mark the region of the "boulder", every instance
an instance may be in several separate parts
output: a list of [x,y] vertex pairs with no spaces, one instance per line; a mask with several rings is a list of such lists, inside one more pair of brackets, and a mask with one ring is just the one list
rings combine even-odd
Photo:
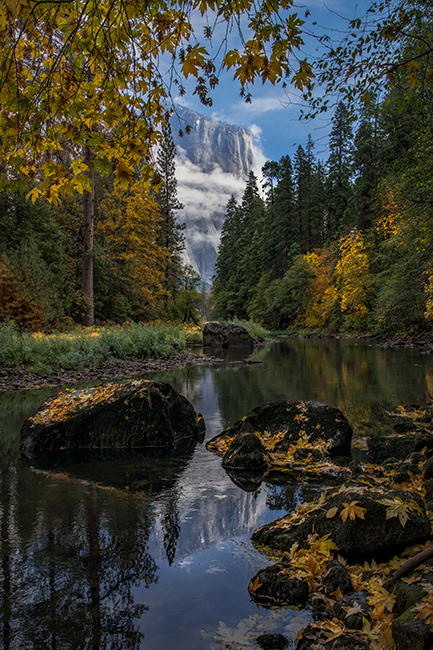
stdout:
[[352,429],[342,412],[337,408],[318,402],[307,402],[287,400],[281,400],[259,406],[251,410],[231,427],[212,439],[211,443],[222,437],[231,437],[245,433],[284,433],[274,448],[274,452],[286,452],[290,446],[305,437],[309,443],[315,443],[321,439],[325,441],[327,454],[332,457],[351,455],[351,447]]
[[254,340],[249,334],[245,328],[240,325],[230,322],[212,321],[205,324],[203,331],[203,343],[204,347],[219,348],[237,347],[250,348],[254,348]]
[[398,460],[406,460],[413,452],[421,452],[424,448],[433,449],[433,434],[425,432],[423,433],[407,433],[402,435],[384,436],[375,436],[367,438],[368,451],[371,461],[376,463],[380,463],[392,457]]
[[175,448],[180,451],[185,443],[202,440],[205,427],[202,416],[196,413],[191,403],[168,383],[145,380],[128,380],[118,383],[101,384],[96,387],[63,391],[45,402],[34,415],[25,422],[21,431],[21,449],[25,452],[89,449],[139,449],[149,447]]
[[267,470],[269,457],[259,438],[252,433],[238,435],[233,441],[229,447],[223,458],[222,464],[225,469],[245,470],[258,472]]
[[308,603],[309,591],[307,583],[296,578],[289,578],[285,573],[286,566],[280,564],[276,564],[259,571],[251,581],[248,589],[251,596],[256,603],[268,607],[282,606],[303,607]]
[[308,504],[303,504],[294,513],[257,529],[253,534],[252,539],[257,544],[267,546],[288,552],[296,541],[304,548],[308,548],[308,537],[316,533],[320,538],[328,534],[341,552],[353,556],[372,556],[411,545],[426,538],[430,532],[430,522],[426,515],[422,499],[416,493],[399,490],[387,490],[353,486],[343,489],[334,489],[322,494],[319,500]]

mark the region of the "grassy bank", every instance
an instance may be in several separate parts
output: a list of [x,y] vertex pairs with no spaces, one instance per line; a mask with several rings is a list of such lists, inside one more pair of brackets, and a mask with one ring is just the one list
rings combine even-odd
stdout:
[[[50,334],[27,332],[21,332],[11,323],[0,323],[0,367],[24,367],[31,372],[50,372],[55,369],[81,369],[127,359],[159,358],[177,354],[183,350],[187,344],[200,345],[203,340],[201,328],[181,326],[172,324],[147,325],[132,323],[127,323],[120,326],[112,326],[88,328],[77,328],[68,332]],[[269,338],[269,332],[257,324],[246,321],[235,321],[245,327],[253,338]]]
[[156,358],[176,354],[184,349],[187,335],[187,331],[178,326],[167,324],[155,325],[125,324],[121,326],[75,329],[69,332],[49,334],[25,332],[19,332],[11,323],[1,323],[0,328],[0,366],[14,367],[25,366],[31,372],[49,372],[55,368],[70,369],[82,368],[130,358],[139,359],[150,357]]

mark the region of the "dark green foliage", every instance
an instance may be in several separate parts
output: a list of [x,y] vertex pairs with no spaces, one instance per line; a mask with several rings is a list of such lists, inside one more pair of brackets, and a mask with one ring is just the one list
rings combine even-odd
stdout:
[[185,224],[179,224],[176,218],[176,212],[184,207],[177,199],[177,182],[175,174],[175,163],[176,149],[173,141],[169,120],[166,124],[162,129],[163,137],[157,156],[156,171],[162,183],[157,196],[162,220],[158,240],[159,245],[167,250],[169,254],[169,261],[164,270],[166,295],[164,303],[168,304],[170,295],[174,296],[179,288],[179,282],[182,270],[182,261],[181,254],[184,249],[184,236],[182,232],[185,228]]

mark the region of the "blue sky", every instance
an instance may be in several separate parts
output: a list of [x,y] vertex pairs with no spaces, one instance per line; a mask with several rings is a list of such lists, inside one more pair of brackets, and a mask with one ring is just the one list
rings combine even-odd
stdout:
[[[298,100],[295,93],[289,89],[284,90],[279,86],[259,83],[251,87],[252,103],[247,105],[239,96],[239,83],[233,80],[233,74],[226,72],[219,77],[220,82],[212,94],[213,104],[211,108],[203,106],[197,97],[189,93],[192,83],[187,85],[187,95],[176,100],[198,112],[225,122],[250,129],[255,139],[256,151],[256,163],[262,164],[267,159],[278,160],[283,155],[289,154],[292,158],[299,144],[304,145],[310,132],[315,143],[315,151],[318,158],[326,160],[327,156],[326,151],[332,113],[328,112],[310,122],[300,122]],[[370,4],[369,0],[360,0],[356,4],[348,0],[312,0],[303,5],[298,5],[292,10],[305,20],[306,9],[311,13],[306,20],[305,28],[315,32],[327,33],[334,40],[340,40],[349,20],[356,15],[361,16]],[[302,57],[315,55],[317,44],[313,39],[306,38]],[[313,21],[318,22],[317,26],[313,25]]]

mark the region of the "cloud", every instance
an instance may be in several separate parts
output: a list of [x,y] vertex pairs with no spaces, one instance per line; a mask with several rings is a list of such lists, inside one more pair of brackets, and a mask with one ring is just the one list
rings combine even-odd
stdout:
[[241,111],[246,115],[261,115],[273,111],[278,111],[287,108],[287,98],[285,94],[280,97],[275,97],[271,96],[265,97],[252,97],[252,103],[240,102],[233,105],[231,110],[235,113]]

